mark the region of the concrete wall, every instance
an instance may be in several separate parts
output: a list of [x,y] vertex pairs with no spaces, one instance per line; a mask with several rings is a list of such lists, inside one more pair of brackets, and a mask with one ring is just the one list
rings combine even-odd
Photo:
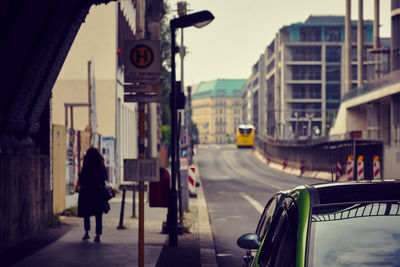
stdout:
[[20,241],[25,240],[31,237],[42,228],[48,217],[52,212],[52,207],[49,171],[49,157],[36,154],[28,156],[23,152],[19,155],[11,154],[0,154],[0,252]]
[[[297,144],[286,142],[279,142],[272,140],[266,140],[256,139],[256,148],[273,162],[283,165],[286,163],[288,167],[300,169],[303,163],[306,171],[313,171],[332,172],[334,177],[336,172],[336,166],[338,161],[342,162],[343,165],[342,174],[344,174],[348,156],[355,154],[355,160],[361,154],[364,158],[365,179],[370,179],[373,177],[372,166],[374,156],[376,155],[380,157],[382,167],[383,143],[360,140],[348,140],[333,142],[323,142],[315,144],[309,143],[306,141],[297,143]],[[385,174],[384,178],[388,178]]]

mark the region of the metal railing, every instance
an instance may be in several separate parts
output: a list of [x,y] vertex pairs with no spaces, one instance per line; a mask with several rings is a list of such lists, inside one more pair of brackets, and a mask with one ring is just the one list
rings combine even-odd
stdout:
[[342,101],[344,101],[349,100],[353,98],[373,91],[380,89],[383,87],[398,83],[400,83],[400,70],[398,70],[384,76],[378,80],[370,83],[368,83],[356,89],[351,90],[344,95]]

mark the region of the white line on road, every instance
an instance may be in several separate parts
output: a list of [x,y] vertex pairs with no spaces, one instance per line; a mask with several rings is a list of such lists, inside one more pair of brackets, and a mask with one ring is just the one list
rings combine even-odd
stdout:
[[241,195],[261,214],[263,212],[264,208],[263,206],[259,204],[256,200],[249,196],[249,195],[242,193]]
[[226,156],[226,152],[223,152],[223,156],[225,159],[228,165],[236,172],[244,176],[245,177],[249,178],[254,181],[264,184],[269,187],[279,190],[282,190],[282,188],[276,185],[275,185],[270,181],[267,182],[263,180],[254,178],[247,173],[243,170],[236,168],[232,162],[230,161],[229,157]]

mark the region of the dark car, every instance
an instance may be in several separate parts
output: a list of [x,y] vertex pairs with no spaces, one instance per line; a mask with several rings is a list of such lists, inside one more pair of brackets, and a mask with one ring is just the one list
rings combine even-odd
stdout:
[[[298,266],[400,266],[400,181],[364,181],[300,186],[288,191],[278,193],[269,201],[257,227],[256,232],[243,235],[238,240],[238,245],[247,250],[247,254],[244,258],[244,264],[250,266],[271,266],[284,267]],[[267,208],[278,199],[276,208]],[[253,250],[254,254],[248,253]]]

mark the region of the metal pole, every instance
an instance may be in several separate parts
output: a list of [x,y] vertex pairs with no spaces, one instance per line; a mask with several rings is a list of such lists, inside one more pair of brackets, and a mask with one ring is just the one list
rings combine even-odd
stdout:
[[364,78],[363,75],[363,48],[364,42],[363,35],[364,37],[363,30],[363,0],[359,0],[358,3],[358,40],[357,44],[358,50],[357,48],[358,60],[358,76],[357,74],[358,80],[358,87],[362,87]]
[[[374,0],[374,22],[373,26],[374,40],[373,47],[376,51],[379,47],[379,38],[380,40],[379,33],[379,19],[380,21],[379,14],[379,0]],[[379,62],[378,64],[379,58],[379,53],[376,53],[375,56],[375,79],[379,77]]]
[[193,151],[192,132],[192,118],[191,99],[191,86],[189,86],[187,87],[188,91],[188,107],[189,111],[188,118],[188,127],[189,145],[189,154],[188,152],[189,160],[189,164],[190,166],[193,162]]
[[90,135],[90,139],[91,139],[92,131],[92,124],[91,120],[92,114],[92,107],[91,92],[92,88],[91,83],[91,62],[89,59],[88,64],[88,117],[89,115],[88,122],[88,127]]
[[[139,184],[139,227],[138,232],[139,236],[139,240],[138,259],[139,267],[144,267],[144,204],[144,182],[140,181]],[[138,0],[136,4],[137,13],[136,22],[136,38],[139,40],[144,39],[145,27],[145,18],[146,0]],[[139,109],[139,159],[145,159],[146,155],[145,154],[145,103],[138,103]]]
[[70,106],[70,110],[71,124],[71,129],[74,130],[74,126],[73,115],[73,106]]
[[177,201],[176,178],[176,152],[177,154],[176,148],[177,120],[176,96],[177,94],[176,89],[175,54],[176,50],[175,43],[175,28],[172,24],[170,25],[171,31],[171,92],[170,97],[171,119],[171,187],[169,192],[168,211],[167,220],[169,236],[169,246],[177,246],[178,241],[177,238]]
[[119,227],[118,225],[117,229],[124,229],[123,223],[124,217],[125,200],[126,193],[126,189],[124,187],[123,189],[122,199],[121,203],[120,216]]
[[133,201],[132,206],[132,217],[135,218],[136,218],[136,190],[134,187],[133,191],[132,200]]
[[65,126],[67,130],[68,124],[68,106],[65,104],[64,103],[65,109]]
[[351,0],[346,0],[346,6],[345,27],[345,91],[348,92],[351,90],[352,86],[351,64]]
[[[181,178],[180,162],[179,147],[179,142],[175,142],[177,143],[177,150],[175,150],[179,153],[176,153],[177,157],[176,162],[177,166],[178,184],[178,193],[179,211],[179,220],[180,226],[183,226],[183,211],[182,192],[182,187],[183,189]],[[178,118],[177,132],[177,136],[180,137],[181,128],[181,124],[182,118],[180,115]]]

